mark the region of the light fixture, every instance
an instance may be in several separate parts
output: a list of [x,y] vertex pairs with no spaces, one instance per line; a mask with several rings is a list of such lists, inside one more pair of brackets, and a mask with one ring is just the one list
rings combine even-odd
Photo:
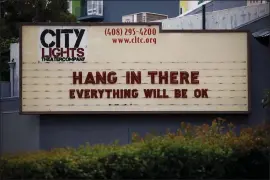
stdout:
[[8,62],[10,69],[14,69],[16,62],[15,63],[13,58],[10,62]]

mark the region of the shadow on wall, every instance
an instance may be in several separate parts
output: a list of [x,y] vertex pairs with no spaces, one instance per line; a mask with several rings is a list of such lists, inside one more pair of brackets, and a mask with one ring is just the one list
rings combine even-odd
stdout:
[[3,153],[11,153],[26,152],[39,150],[39,120],[38,116],[19,115],[19,113],[17,112],[4,112],[0,115],[2,115],[2,119],[1,128],[2,126],[1,133],[2,137],[1,138],[2,142],[0,147]]

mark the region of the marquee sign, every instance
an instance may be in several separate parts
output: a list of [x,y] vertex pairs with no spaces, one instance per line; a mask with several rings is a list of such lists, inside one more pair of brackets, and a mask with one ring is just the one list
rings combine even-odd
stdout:
[[129,112],[174,113],[245,113],[250,110],[249,97],[248,36],[248,32],[232,31],[174,31],[162,30],[160,24],[120,24],[26,24],[21,27],[21,47],[20,51],[21,61],[20,65],[21,79],[20,97],[21,101],[21,113],[25,114],[86,113],[125,113]]

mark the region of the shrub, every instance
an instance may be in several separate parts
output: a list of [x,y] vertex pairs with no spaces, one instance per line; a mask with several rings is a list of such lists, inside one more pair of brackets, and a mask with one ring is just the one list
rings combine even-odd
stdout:
[[88,144],[77,149],[71,148],[65,148],[26,154],[16,155],[6,155],[2,160],[3,164],[1,169],[2,179],[14,178],[19,179],[72,179],[76,178],[85,179],[120,179],[171,178],[269,178],[269,147],[270,127],[265,125],[255,128],[248,128],[242,129],[240,133],[236,135],[233,124],[225,125],[225,121],[221,119],[213,120],[211,125],[192,126],[191,124],[182,123],[180,128],[175,132],[168,131],[164,136],[158,136],[149,134],[145,137],[141,137],[135,133],[132,135],[133,143],[128,145],[121,146],[117,144],[91,146]]

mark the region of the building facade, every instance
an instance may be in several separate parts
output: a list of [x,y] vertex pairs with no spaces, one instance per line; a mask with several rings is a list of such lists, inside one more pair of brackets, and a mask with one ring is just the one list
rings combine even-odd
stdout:
[[147,12],[159,14],[166,14],[169,18],[177,16],[179,13],[179,0],[172,0],[168,1],[164,0],[151,1],[151,0],[142,1],[128,0],[124,1],[118,0],[120,1],[100,0],[70,0],[70,7],[71,5],[70,11],[78,17],[78,21],[93,22],[122,22],[122,16],[130,14],[138,13],[143,12]]

